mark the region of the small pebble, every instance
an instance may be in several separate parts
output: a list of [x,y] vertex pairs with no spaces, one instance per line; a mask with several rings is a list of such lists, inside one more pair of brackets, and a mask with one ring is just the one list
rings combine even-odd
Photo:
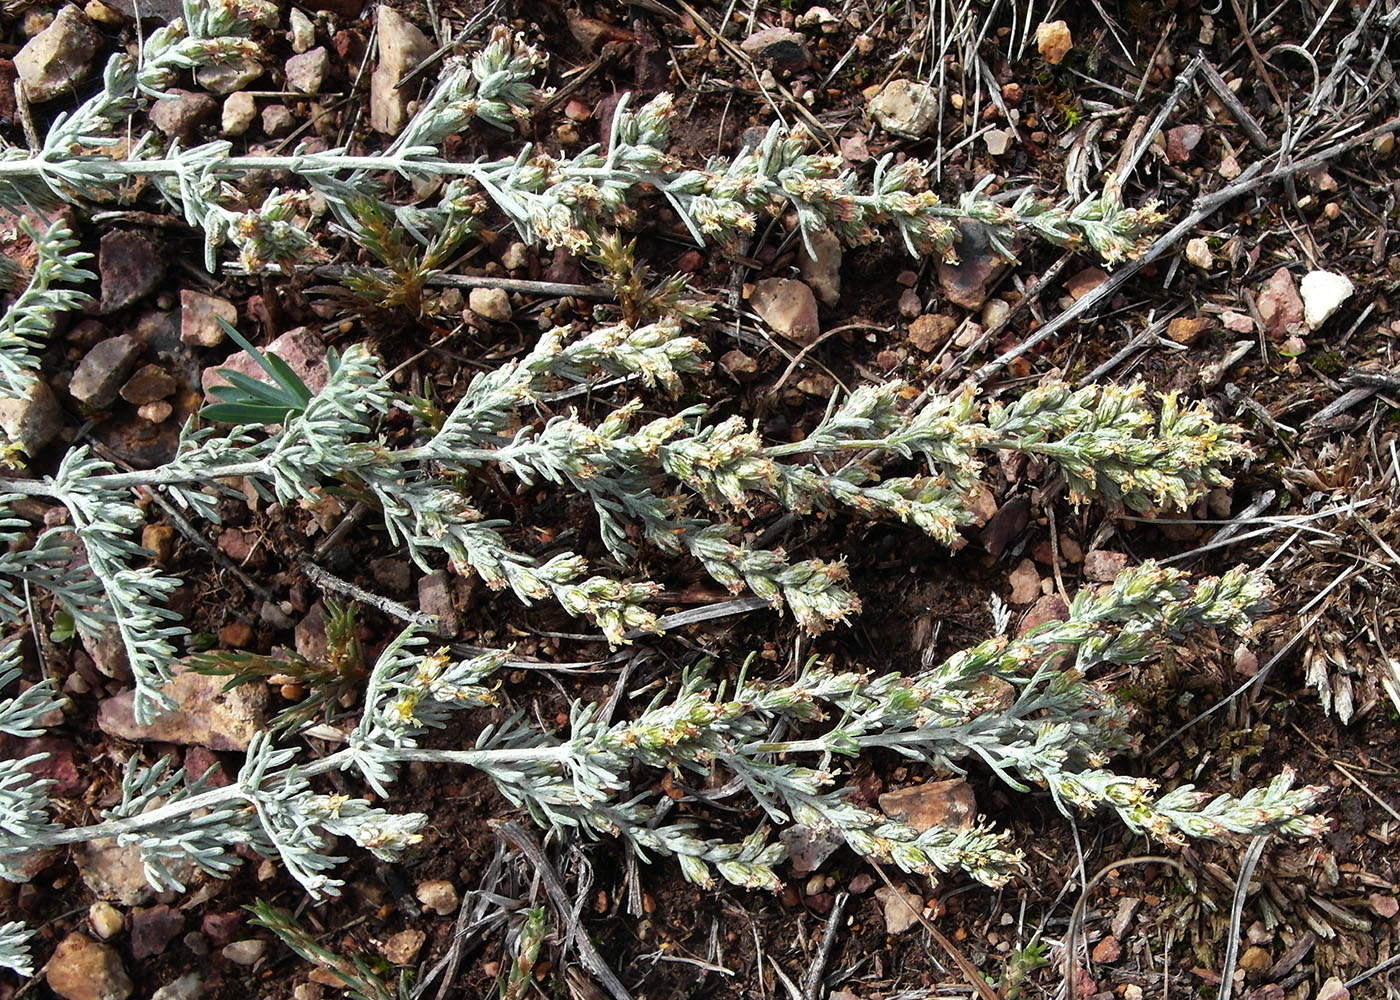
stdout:
[[419,884],[416,889],[417,899],[427,908],[440,915],[449,915],[457,910],[459,903],[459,897],[456,889],[451,882],[444,880],[428,880]]
[[123,926],[123,917],[120,911],[106,901],[100,901],[93,904],[88,910],[88,921],[95,934],[102,940],[108,940],[121,931]]
[[487,322],[505,322],[510,320],[513,312],[508,294],[501,288],[475,288],[470,291],[468,302],[471,312]]
[[259,939],[247,939],[227,944],[220,953],[229,961],[241,966],[253,966],[263,955],[267,949],[267,942]]
[[415,929],[407,929],[391,936],[385,943],[383,947],[383,954],[390,962],[396,965],[407,965],[413,962],[426,941],[426,935],[423,931]]

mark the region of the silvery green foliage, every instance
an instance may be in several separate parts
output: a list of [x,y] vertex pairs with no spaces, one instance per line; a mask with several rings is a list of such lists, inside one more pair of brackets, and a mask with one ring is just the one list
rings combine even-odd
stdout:
[[[948,544],[971,519],[982,453],[1002,448],[1058,462],[1074,492],[1136,509],[1187,502],[1226,480],[1221,469],[1244,451],[1233,430],[1170,397],[1149,406],[1140,388],[1042,386],[1007,404],[984,404],[969,392],[907,404],[904,384],[865,386],[833,404],[804,442],[770,446],[746,422],[691,407],[643,420],[640,401],[625,402],[596,422],[569,411],[530,421],[555,385],[621,376],[666,395],[707,366],[704,344],[687,331],[704,309],[638,317],[582,333],[551,330],[523,357],[477,374],[449,412],[394,390],[377,360],[359,345],[332,359],[327,384],[279,427],[184,428],[176,457],[160,469],[120,474],[80,446],[47,479],[4,482],[4,505],[30,494],[59,500],[72,520],[0,551],[0,618],[13,625],[25,616],[24,584],[48,589],[88,636],[113,627],[132,662],[138,720],[159,710],[183,633],[163,604],[179,582],[146,566],[134,489],[154,490],[211,523],[231,478],[283,503],[315,498],[330,484],[356,490],[379,507],[389,538],[425,570],[447,559],[525,602],[548,600],[595,623],[612,644],[657,628],[654,581],[621,579],[643,546],[696,559],[720,584],[759,595],[815,633],[859,611],[843,565],[743,544],[735,515],[769,500],[797,514],[838,509],[901,520]],[[103,836],[138,849],[152,884],[178,888],[189,863],[222,877],[238,863],[236,844],[279,859],[313,896],[336,893],[334,838],[345,837],[389,860],[416,842],[425,818],[314,790],[317,775],[349,770],[385,797],[404,762],[449,762],[479,767],[509,801],[558,833],[621,838],[639,857],[675,857],[689,880],[774,888],[783,853],[767,827],[795,823],[841,835],[855,851],[917,873],[959,870],[996,885],[1018,870],[1020,856],[983,820],[967,831],[916,831],[854,804],[831,762],[880,747],[952,772],[975,757],[1015,788],[1045,787],[1063,808],[1111,807],[1129,826],[1166,838],[1260,831],[1315,832],[1314,789],[1292,789],[1289,774],[1241,797],[1204,801],[1189,787],[1158,795],[1152,782],[1115,773],[1106,765],[1127,746],[1122,705],[1084,674],[1095,665],[1137,663],[1197,628],[1238,627],[1259,599],[1258,580],[1239,573],[1191,586],[1181,575],[1147,565],[1122,576],[1107,594],[1080,594],[1067,619],[1017,639],[997,637],[913,677],[810,665],[788,684],[742,675],[723,686],[705,665],[629,719],[615,721],[579,702],[561,733],[516,718],[484,729],[472,749],[429,750],[421,738],[455,712],[491,704],[489,680],[503,653],[455,660],[407,629],[379,656],[346,748],[313,762],[259,734],[233,784],[210,789],[163,762],[128,761],[118,801],[94,827],[58,829],[48,819],[45,783],[27,773],[38,758],[0,762],[0,875],[20,879],[28,853]],[[912,253],[951,253],[959,221],[981,222],[1004,253],[1027,232],[1068,246],[1087,241],[1109,260],[1131,253],[1153,213],[1127,211],[1110,195],[1066,211],[1025,197],[1008,209],[974,191],[950,206],[924,188],[925,166],[882,160],[866,182],[778,127],[740,156],[692,168],[665,153],[673,103],[664,94],[634,111],[621,102],[608,145],[556,160],[528,148],[500,162],[449,163],[439,145],[472,115],[505,126],[529,105],[533,52],[499,30],[469,68],[453,64],[395,145],[372,156],[297,151],[286,157],[235,157],[226,142],[185,150],[141,134],[120,159],[75,151],[113,148],[126,116],[167,91],[179,70],[256,56],[246,30],[275,11],[256,0],[186,1],[185,16],[149,37],[140,62],[119,54],[107,64],[102,92],[56,122],[37,154],[9,148],[0,157],[0,199],[12,204],[116,198],[132,177],[148,178],[205,238],[211,271],[218,246],[232,242],[248,267],[312,259],[320,252],[308,222],[321,199],[353,236],[349,197],[380,197],[373,173],[445,180],[438,206],[381,208],[424,246],[492,201],[529,241],[591,249],[604,222],[630,222],[641,199],[660,194],[700,240],[740,238],[776,207],[794,208],[804,233],[828,228],[853,244],[892,234]],[[472,503],[471,486],[493,468],[524,482],[553,482],[589,499],[618,573],[604,576],[573,551],[537,558],[511,548],[507,523],[485,519]],[[718,765],[737,777],[768,821],[735,843],[707,836],[692,816],[661,822],[654,797],[632,790],[637,767],[703,774]],[[28,738],[55,703],[39,685],[0,705],[0,729]],[[287,170],[310,190],[271,191],[245,205],[236,185],[253,170]],[[394,448],[380,436],[392,409],[418,417],[416,443]],[[24,962],[17,926],[0,930],[0,961]],[[28,523],[3,517],[0,541],[23,541]],[[76,268],[66,236],[51,230],[52,254]],[[914,465],[912,475],[884,476],[890,461]],[[779,729],[802,737],[770,743]]]
[[92,148],[107,149],[123,144],[127,119],[152,99],[161,99],[175,82],[178,72],[215,64],[257,59],[260,51],[246,35],[253,25],[276,17],[276,7],[261,0],[184,0],[184,17],[154,30],[142,43],[139,59],[123,51],[112,56],[104,68],[102,90],[72,111],[59,114],[49,128],[41,149],[34,153],[15,147],[4,147],[0,157],[0,200],[7,205],[52,205],[108,195],[132,177],[140,175],[139,163],[162,152],[153,130],[137,135],[120,160],[89,153]]
[[56,286],[63,284],[79,284],[95,276],[80,265],[92,256],[80,250],[68,224],[62,219],[53,222],[40,234],[27,219],[21,218],[20,226],[33,243],[37,259],[27,286],[0,319],[0,397],[17,398],[26,395],[35,384],[39,361],[33,352],[39,349],[52,331],[58,314],[78,308],[90,300],[90,296],[78,290]]
[[[247,268],[314,260],[323,254],[307,224],[316,204],[307,190],[269,191],[258,204],[246,204],[238,182],[252,171],[287,171],[319,194],[345,223],[343,204],[347,189],[362,197],[384,194],[373,175],[388,172],[412,179],[442,179],[445,199],[479,191],[510,219],[524,239],[583,252],[593,247],[600,225],[633,223],[639,201],[658,195],[671,205],[697,241],[736,240],[754,231],[759,216],[783,207],[793,209],[805,238],[823,229],[857,245],[891,234],[912,254],[954,256],[961,222],[982,224],[994,248],[1009,258],[1016,240],[1025,234],[1070,247],[1088,244],[1109,263],[1140,252],[1144,232],[1161,218],[1151,209],[1126,209],[1113,189],[1068,209],[1024,195],[1008,207],[988,197],[980,187],[947,204],[927,188],[929,165],[913,159],[896,164],[889,155],[878,161],[868,182],[845,168],[839,158],[809,152],[807,137],[775,124],[762,142],[731,159],[715,159],[697,168],[666,153],[674,100],[664,93],[633,111],[625,98],[619,103],[606,148],[592,147],[559,159],[527,147],[498,161],[456,162],[442,156],[442,142],[473,118],[507,128],[539,97],[529,77],[544,61],[539,53],[501,27],[469,64],[449,61],[433,91],[393,144],[374,155],[350,155],[344,148],[279,156],[236,156],[226,140],[183,149],[146,130],[122,158],[74,154],[76,150],[113,144],[115,127],[146,99],[159,99],[181,69],[257,58],[245,32],[268,17],[271,5],[230,0],[209,4],[186,0],[185,16],[158,30],[146,42],[141,63],[119,54],[108,63],[102,92],[56,122],[39,153],[7,148],[0,157],[0,202],[8,204],[121,198],[121,187],[136,177],[152,182],[190,224],[206,233],[206,265],[214,271],[218,245],[233,243]],[[433,212],[386,205],[425,244],[432,240]]]
[[[240,843],[281,861],[313,896],[337,893],[330,837],[343,836],[389,860],[416,843],[426,816],[392,814],[353,797],[315,794],[309,780],[328,771],[356,771],[381,797],[389,797],[399,766],[411,761],[464,764],[483,770],[506,799],[558,833],[622,839],[640,858],[674,857],[691,881],[776,889],[784,850],[762,825],[738,843],[706,837],[691,816],[658,823],[658,792],[633,792],[638,767],[704,779],[717,767],[736,776],[773,825],[797,824],[843,839],[858,853],[920,875],[961,870],[990,885],[1000,885],[1021,868],[1021,855],[984,818],[964,832],[937,827],[920,832],[853,803],[836,767],[798,762],[851,759],[878,747],[955,774],[968,758],[983,761],[1013,789],[1046,788],[1063,810],[1110,808],[1130,827],[1168,841],[1271,831],[1316,836],[1326,821],[1309,813],[1321,789],[1294,787],[1290,771],[1237,798],[1202,796],[1188,785],[1159,795],[1155,782],[1109,770],[1110,759],[1130,748],[1125,709],[1108,689],[1085,678],[1097,666],[1141,663],[1198,629],[1238,629],[1262,602],[1260,579],[1242,570],[1192,584],[1182,573],[1147,564],[1122,573],[1109,589],[1078,594],[1065,621],[1048,623],[1019,638],[993,638],[914,675],[838,670],[814,659],[789,683],[757,679],[748,666],[729,684],[716,682],[703,662],[631,718],[610,723],[595,704],[575,703],[564,733],[537,727],[519,715],[483,730],[471,750],[425,749],[418,742],[428,728],[443,726],[449,714],[493,703],[489,679],[504,661],[496,652],[455,660],[444,651],[428,652],[412,626],[388,645],[375,664],[358,723],[345,750],[303,765],[294,747],[276,747],[266,735],[256,737],[235,783],[205,790],[165,766],[129,763],[121,801],[98,826],[67,830],[29,821],[19,836],[0,823],[0,849],[10,855],[105,836],[139,847],[153,885],[179,886],[171,865],[190,861],[221,877],[239,862],[231,850]],[[39,703],[6,716],[28,719]],[[802,737],[772,741],[779,729]]]
[[[179,581],[135,564],[145,554],[130,538],[143,521],[129,491],[135,487],[163,490],[179,505],[217,519],[209,484],[240,476],[270,500],[316,500],[325,485],[356,483],[378,502],[390,539],[427,571],[438,552],[474,571],[493,589],[509,589],[524,603],[551,599],[570,613],[594,620],[613,645],[657,627],[649,603],[661,589],[657,583],[590,575],[586,559],[566,550],[543,560],[511,549],[502,522],[483,519],[461,486],[492,466],[523,479],[567,485],[591,501],[611,554],[625,564],[636,555],[631,532],[665,552],[693,555],[717,581],[736,592],[746,588],[818,633],[860,610],[842,563],[813,559],[791,563],[782,551],[739,545],[729,511],[744,511],[764,495],[795,512],[846,507],[867,516],[898,518],[951,545],[971,519],[981,453],[1002,448],[1057,460],[1074,487],[1136,509],[1184,503],[1226,480],[1220,468],[1244,451],[1231,428],[1216,423],[1202,406],[1182,410],[1170,396],[1154,412],[1138,387],[1073,390],[1050,382],[1011,404],[983,406],[970,394],[931,398],[911,409],[902,406],[903,384],[862,387],[832,409],[809,437],[794,445],[768,445],[737,417],[710,424],[699,406],[637,425],[637,403],[624,405],[595,425],[563,414],[537,426],[518,420],[522,408],[541,401],[552,380],[630,374],[663,388],[706,366],[701,342],[662,320],[637,327],[611,326],[566,342],[563,329],[550,332],[523,358],[475,376],[452,411],[425,415],[423,444],[391,450],[377,436],[390,409],[422,407],[391,390],[374,358],[357,345],[333,360],[326,385],[272,435],[245,426],[223,436],[187,430],[174,461],[151,472],[119,474],[81,448],[69,453],[53,480],[14,482],[10,488],[52,496],[67,506],[90,567],[101,586],[96,611],[40,572],[30,576],[61,595],[86,634],[115,627],[131,661],[142,720],[164,703],[160,688],[174,662],[181,630],[160,606]],[[923,474],[882,479],[880,465],[890,459],[921,460]]]
[[515,131],[520,123],[528,120],[531,109],[547,96],[533,85],[532,80],[548,61],[547,56],[499,24],[493,29],[486,45],[469,61],[460,58],[450,59],[441,71],[437,86],[397,138],[393,149],[437,149],[447,137],[463,132],[475,117],[505,132]]
[[96,641],[101,634],[90,629],[94,617],[118,633],[137,687],[136,718],[147,721],[157,710],[174,704],[160,690],[172,671],[177,652],[173,642],[189,632],[175,623],[179,617],[164,606],[170,595],[181,583],[150,566],[136,567],[131,564],[146,557],[148,552],[131,539],[145,521],[128,488],[104,489],[100,478],[113,469],[110,463],[96,459],[85,446],[72,449],[65,456],[52,482],[52,495],[66,506],[92,572],[102,586],[106,610],[77,619],[78,625]]
[[[0,759],[0,876],[11,881],[26,881],[22,858],[32,849],[26,845],[35,838],[55,829],[47,817],[48,791],[54,783],[49,779],[36,779],[30,769],[47,758],[47,754],[38,753],[19,758]],[[47,681],[30,687],[10,697],[0,698],[0,732],[23,740],[41,735],[45,728],[44,717],[60,708],[61,702],[53,696],[51,684]],[[16,640],[8,643],[0,652],[0,690],[4,690],[19,678],[20,642]]]
[[[27,881],[22,860],[33,848],[27,846],[34,838],[57,829],[47,818],[48,791],[54,783],[48,779],[36,779],[30,769],[48,756],[40,753],[0,760],[0,876],[11,881]],[[58,710],[62,703],[53,696],[51,684],[47,681],[26,688],[12,697],[0,698],[0,732],[23,740],[41,735],[45,728],[44,717]],[[27,944],[33,932],[20,922],[8,922],[0,926],[0,965],[25,976],[32,975],[33,967]],[[6,690],[19,677],[20,641],[10,641],[0,652],[0,690]]]
[[10,921],[0,926],[0,967],[8,968],[21,976],[33,976],[33,961],[28,949],[28,942],[35,932],[20,922]]

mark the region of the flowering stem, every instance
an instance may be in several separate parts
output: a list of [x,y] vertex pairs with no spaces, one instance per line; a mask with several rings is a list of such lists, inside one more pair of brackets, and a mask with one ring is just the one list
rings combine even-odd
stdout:
[[[185,818],[200,810],[217,808],[244,797],[240,784],[234,783],[173,801],[130,818],[107,821],[87,826],[58,829],[41,833],[32,839],[30,846],[36,849],[64,844],[85,842],[100,838],[111,838],[144,830],[157,830],[172,820]],[[442,750],[418,748],[376,748],[376,757],[387,764],[419,762],[442,764],[456,764],[488,769],[494,766],[528,763],[557,763],[567,759],[571,751],[567,744],[541,748],[504,748],[484,750]],[[356,756],[355,749],[347,748],[314,762],[292,767],[303,779],[350,767]],[[266,781],[274,784],[281,776],[275,773],[267,776]]]

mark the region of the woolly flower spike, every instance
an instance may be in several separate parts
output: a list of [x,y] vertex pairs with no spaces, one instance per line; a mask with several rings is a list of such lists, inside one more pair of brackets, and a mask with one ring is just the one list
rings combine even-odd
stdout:
[[1221,467],[1250,453],[1238,437],[1238,428],[1216,422],[1203,402],[1183,411],[1175,394],[1162,395],[1160,409],[1156,414],[1143,404],[1144,387],[1093,386],[1074,391],[1062,383],[1051,382],[1031,391],[1009,406],[994,404],[989,408],[986,447],[1009,448],[1056,459],[1069,482],[1072,496],[1078,503],[1093,495],[1140,512],[1159,506],[1183,508],[1213,487],[1230,483]]
[[1328,790],[1325,786],[1309,786],[1293,789],[1296,773],[1285,767],[1267,786],[1250,790],[1238,798],[1225,795],[1212,798],[1188,785],[1175,789],[1154,802],[1133,803],[1130,808],[1118,811],[1133,829],[1147,830],[1167,840],[1180,839],[1178,833],[1197,838],[1223,839],[1232,834],[1250,834],[1272,829],[1297,836],[1317,837],[1329,829],[1327,818],[1309,813]]
[[297,261],[317,261],[327,259],[327,254],[311,233],[305,219],[310,203],[309,195],[299,192],[281,192],[272,190],[259,208],[226,219],[225,236],[239,249],[243,267],[255,272],[271,262],[288,266]]
[[669,442],[660,448],[658,457],[663,470],[697,491],[713,509],[719,510],[724,503],[742,510],[747,510],[747,494],[752,491],[768,491],[775,485],[776,471],[771,461],[763,457],[763,443],[741,418],[732,417],[719,424],[703,428],[690,437]]
[[753,549],[739,546],[728,540],[734,529],[727,525],[710,525],[698,531],[687,531],[682,536],[683,543],[691,554],[700,560],[712,577],[736,593],[745,585],[756,595],[778,608],[786,604],[804,628],[815,634],[827,630],[837,621],[846,621],[860,610],[860,601],[845,587],[850,577],[843,562],[830,563],[814,559],[791,565],[780,550]]

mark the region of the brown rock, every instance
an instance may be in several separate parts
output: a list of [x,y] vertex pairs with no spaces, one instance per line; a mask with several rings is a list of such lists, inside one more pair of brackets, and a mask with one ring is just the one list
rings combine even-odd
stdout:
[[423,931],[410,928],[392,935],[384,944],[383,951],[385,958],[395,965],[407,965],[413,962],[426,940],[426,935]]
[[1241,956],[1238,963],[1240,969],[1244,970],[1247,975],[1251,973],[1261,973],[1269,969],[1273,962],[1272,956],[1268,950],[1259,946],[1250,946]]
[[1125,553],[1112,552],[1104,550],[1093,550],[1085,555],[1083,566],[1084,575],[1087,580],[1099,583],[1110,583],[1127,567],[1128,557]]
[[185,745],[202,745],[214,750],[246,750],[253,735],[265,727],[268,697],[267,688],[260,684],[245,684],[228,691],[222,690],[227,678],[197,674],[186,670],[176,673],[165,691],[176,703],[175,709],[157,715],[147,724],[137,724],[134,715],[134,690],[104,700],[99,710],[98,726],[109,735],[138,742],[164,742]]
[[1094,267],[1088,267],[1078,272],[1065,281],[1065,288],[1073,299],[1078,300],[1108,280],[1108,274],[1100,268]]
[[1010,603],[1017,605],[1030,604],[1041,595],[1041,582],[1039,573],[1031,559],[1023,559],[1009,575],[1009,581],[1011,585]]
[[223,320],[231,325],[235,324],[237,319],[236,307],[226,299],[189,290],[182,290],[180,294],[180,341],[185,344],[200,347],[216,347],[224,341],[225,333],[219,321]]
[[110,405],[117,397],[120,388],[141,354],[141,345],[133,336],[123,335],[104,340],[91,349],[79,364],[69,385],[69,391],[73,398],[85,406],[100,408]]
[[460,899],[456,889],[451,882],[444,880],[429,880],[419,883],[416,889],[416,897],[426,908],[440,915],[449,915],[457,911]]
[[753,381],[757,376],[759,368],[758,363],[755,359],[739,349],[732,349],[724,354],[719,361],[721,367],[738,382],[744,383]]
[[220,116],[220,107],[217,101],[207,93],[171,88],[165,92],[168,96],[155,101],[150,112],[150,120],[155,127],[167,136],[191,141],[201,126],[217,120]]
[[110,6],[130,19],[134,19],[139,15],[143,19],[164,23],[183,16],[183,6],[181,0],[103,0]]
[[1200,338],[1211,326],[1211,320],[1205,317],[1176,317],[1169,322],[1167,329],[1167,335],[1174,342],[1188,346],[1196,343]]
[[840,241],[833,233],[823,230],[808,235],[799,245],[798,258],[799,271],[803,280],[812,290],[819,301],[827,307],[835,307],[839,303],[841,288],[841,269],[843,257]]
[[1254,321],[1250,316],[1232,311],[1228,311],[1221,314],[1220,319],[1225,328],[1236,333],[1251,334],[1255,331]]
[[378,63],[371,78],[370,101],[370,124],[375,131],[388,135],[398,135],[408,118],[408,106],[416,91],[410,87],[399,88],[399,82],[404,76],[432,54],[434,47],[426,35],[407,19],[387,4],[380,3],[377,10]]
[[204,778],[206,782],[206,787],[223,787],[229,785],[232,781],[227,770],[217,755],[204,746],[191,747],[185,754],[182,763],[188,779],[192,781]]
[[875,890],[875,896],[882,903],[887,934],[900,935],[918,923],[923,910],[923,900],[917,895],[903,888],[882,887]]
[[500,288],[475,288],[470,291],[468,304],[472,312],[480,318],[489,322],[506,322],[511,319],[513,311],[508,293]]
[[1183,164],[1189,162],[1195,149],[1199,144],[1204,134],[1203,128],[1199,125],[1181,125],[1168,130],[1166,134],[1166,154],[1168,161],[1174,164]]
[[63,425],[64,415],[56,397],[46,381],[40,378],[21,396],[0,399],[0,427],[8,439],[18,445],[26,455],[33,457],[58,435]]
[[[299,327],[281,335],[261,350],[278,356],[296,373],[313,393],[324,387],[328,374],[325,358],[326,344],[318,334],[304,327]],[[228,383],[219,373],[220,368],[235,370],[269,383],[269,378],[253,357],[244,352],[238,352],[222,364],[206,368],[202,375],[202,386],[209,404],[218,401],[209,395],[210,387]]]
[[986,225],[978,220],[964,219],[957,224],[959,234],[956,249],[958,259],[955,264],[940,260],[937,269],[938,280],[941,288],[950,301],[967,309],[980,309],[987,297],[989,287],[1005,268],[1005,262],[993,251]]
[[1018,636],[1024,636],[1036,628],[1051,621],[1062,621],[1067,618],[1069,610],[1067,604],[1057,595],[1051,594],[1040,597],[1022,620],[1018,629]]
[[454,636],[461,630],[460,620],[456,612],[449,579],[446,570],[439,570],[420,578],[418,585],[419,611],[437,617],[439,635],[445,638]]
[[771,329],[804,347],[816,340],[820,333],[816,299],[810,287],[798,280],[782,278],[770,278],[757,282],[749,302],[756,312]]
[[135,373],[120,390],[121,397],[132,404],[140,405],[165,399],[176,391],[177,381],[157,365],[148,364],[139,369]]
[[132,994],[134,987],[115,949],[97,942],[80,932],[73,932],[61,941],[47,964],[46,977],[50,990],[67,1000],[124,1000]]
[[61,96],[75,96],[77,86],[97,65],[95,57],[103,41],[101,34],[87,17],[75,7],[64,5],[48,26],[28,41],[14,57],[14,66],[29,101],[36,104],[46,102]]
[[941,347],[957,325],[957,320],[950,316],[933,314],[925,314],[915,318],[910,325],[908,340],[913,347],[925,353],[932,353]]
[[1072,35],[1065,21],[1057,20],[1038,24],[1036,32],[1037,49],[1042,58],[1051,65],[1059,65],[1071,50],[1073,45]]
[[1124,940],[1132,925],[1133,920],[1142,902],[1141,898],[1129,896],[1123,896],[1119,898],[1115,914],[1112,920],[1111,935],[1120,941]]
[[941,103],[937,91],[926,84],[906,79],[894,79],[887,84],[869,101],[868,110],[873,121],[889,131],[915,137],[922,136],[934,125]]
[[[72,856],[82,880],[97,898],[131,906],[144,903],[151,899],[155,891],[146,878],[138,847],[134,845],[123,847],[110,838],[100,838],[73,846]],[[172,864],[172,871],[182,882],[193,876],[194,863],[183,860]]]
[[636,36],[631,32],[610,23],[589,17],[570,15],[568,19],[568,28],[572,36],[589,55],[598,55],[604,46],[610,43],[629,45],[636,41]]
[[288,135],[296,128],[297,122],[296,116],[290,108],[280,103],[274,103],[264,108],[261,113],[260,118],[263,131],[268,137],[278,138]]
[[1334,976],[1328,978],[1323,984],[1316,995],[1316,1000],[1349,1000],[1350,992],[1341,980]]
[[184,919],[182,914],[166,905],[158,905],[148,908],[135,908],[131,915],[131,948],[132,958],[138,960],[162,954],[170,942],[184,930]]
[[109,940],[123,929],[124,921],[120,911],[105,901],[99,901],[92,904],[89,908],[87,916],[89,925],[101,940]]
[[328,647],[324,606],[321,601],[317,601],[294,629],[294,640],[297,654],[314,663],[323,663],[327,661]]
[[865,137],[861,135],[857,135],[840,140],[839,148],[844,161],[849,165],[858,165],[868,161],[871,157]]
[[843,839],[829,831],[821,831],[802,825],[794,825],[783,830],[779,838],[787,849],[789,860],[795,874],[804,875],[816,871],[838,849],[845,844]]
[[1394,918],[1400,911],[1400,905],[1394,896],[1377,893],[1371,893],[1368,898],[1369,906],[1375,914],[1385,919]]
[[143,404],[138,407],[138,417],[153,424],[161,424],[172,416],[174,411],[171,403],[161,400]]
[[237,911],[209,912],[201,920],[201,931],[215,946],[222,947],[231,943],[243,924],[243,914]]
[[226,61],[203,66],[195,70],[195,82],[206,91],[219,95],[227,95],[242,91],[263,75],[264,68],[261,62],[255,58],[235,55]]
[[921,833],[936,826],[959,831],[971,829],[976,817],[976,804],[973,791],[965,780],[959,778],[927,783],[881,794],[878,801],[882,811],[892,819],[906,823]]
[[755,32],[741,43],[741,49],[761,64],[777,70],[797,73],[807,68],[811,61],[804,35],[786,28],[774,27]]
[[220,646],[226,649],[236,650],[249,648],[254,641],[255,637],[254,631],[249,624],[239,621],[235,621],[222,626],[219,631],[219,638]]
[[264,940],[254,938],[232,942],[224,946],[221,952],[222,956],[233,964],[247,967],[255,965],[266,952],[268,943]]
[[913,289],[905,289],[901,294],[897,303],[897,310],[903,319],[912,320],[920,315],[924,307],[920,295]]
[[168,564],[173,552],[175,531],[172,526],[161,524],[146,524],[142,530],[141,545],[153,553],[153,563],[158,566],[164,566]]
[[1101,964],[1112,964],[1118,960],[1122,952],[1121,944],[1116,937],[1109,935],[1099,940],[1095,946],[1091,955],[1093,962]]
[[319,93],[330,70],[330,60],[328,52],[324,47],[319,46],[293,56],[285,63],[285,76],[287,85],[290,89],[303,94],[314,95]]
[[223,530],[219,535],[216,542],[219,549],[239,566],[258,566],[264,561],[260,548],[260,538],[256,533],[242,528],[231,527]]
[[133,303],[152,292],[165,273],[165,264],[156,246],[144,237],[136,233],[115,230],[103,235],[99,245],[99,269],[101,281],[100,312],[110,313]]
[[1293,277],[1287,268],[1280,267],[1270,278],[1256,300],[1256,305],[1270,339],[1280,341],[1300,329],[1304,318],[1304,306]]

